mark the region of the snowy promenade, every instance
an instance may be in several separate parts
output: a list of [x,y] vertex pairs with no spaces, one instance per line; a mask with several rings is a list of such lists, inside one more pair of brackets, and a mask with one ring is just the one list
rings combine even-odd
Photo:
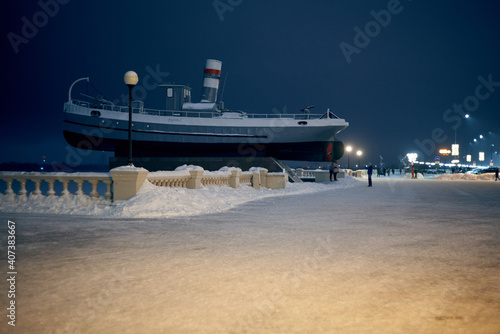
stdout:
[[[0,213],[3,226],[9,218],[17,224],[17,316],[15,329],[7,325],[5,296],[8,289],[5,279],[0,285],[2,319],[0,333],[449,333],[500,333],[500,182],[417,180],[374,178],[374,188],[367,188],[365,180],[349,188],[339,189],[346,180],[329,184],[325,191],[300,195],[268,198],[240,205],[224,212],[189,217],[124,219],[73,216]],[[6,268],[6,227],[0,229],[3,263],[1,268]]]

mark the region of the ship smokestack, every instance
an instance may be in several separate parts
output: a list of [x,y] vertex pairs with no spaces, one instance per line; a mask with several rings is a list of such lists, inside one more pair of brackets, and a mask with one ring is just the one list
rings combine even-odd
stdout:
[[210,102],[215,103],[217,99],[218,90],[221,72],[221,68],[222,62],[218,60],[211,59],[207,59],[205,68],[204,73],[204,78],[202,91],[201,98],[201,102]]

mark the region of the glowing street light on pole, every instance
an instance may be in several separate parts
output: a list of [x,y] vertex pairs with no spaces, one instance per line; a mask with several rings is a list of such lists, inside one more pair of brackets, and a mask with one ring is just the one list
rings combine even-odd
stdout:
[[352,147],[351,146],[347,146],[346,148],[348,161],[347,168],[350,169],[350,152],[352,151]]
[[128,86],[129,90],[129,117],[128,138],[128,164],[129,166],[133,166],[132,159],[132,90],[134,87],[138,82],[138,75],[133,71],[129,71],[125,73],[124,77],[124,81],[127,86]]
[[360,160],[362,153],[361,149],[360,151],[359,149],[356,153],[358,157],[358,164],[359,168],[361,165]]

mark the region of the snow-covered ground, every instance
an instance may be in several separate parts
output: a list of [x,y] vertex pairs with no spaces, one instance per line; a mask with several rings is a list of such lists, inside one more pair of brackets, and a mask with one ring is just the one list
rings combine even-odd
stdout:
[[[0,228],[1,249],[7,249],[6,219],[16,221],[17,280],[16,290],[17,328],[8,328],[6,314],[6,292],[9,290],[5,279],[0,282],[0,309],[4,310],[0,333],[500,333],[500,182],[409,180],[400,178],[375,177],[373,188],[366,187],[366,181],[346,179],[338,183],[299,185],[304,189],[292,188],[240,205],[221,202],[224,209],[196,216],[158,217],[158,218],[118,218],[101,211],[97,215],[81,212],[78,214],[0,213],[4,227]],[[221,191],[232,190],[211,187],[197,191],[200,197],[190,197],[195,206],[209,201],[206,196],[236,197],[238,191],[266,196],[266,191],[241,188],[230,196]],[[169,201],[176,192],[163,195],[162,200]],[[132,205],[138,210],[148,199]],[[6,252],[2,252],[6,265]]]

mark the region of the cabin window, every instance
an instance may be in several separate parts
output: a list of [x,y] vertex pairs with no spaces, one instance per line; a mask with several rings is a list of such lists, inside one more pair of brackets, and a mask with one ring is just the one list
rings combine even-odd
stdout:
[[167,88],[167,97],[169,98],[173,97],[173,88]]

